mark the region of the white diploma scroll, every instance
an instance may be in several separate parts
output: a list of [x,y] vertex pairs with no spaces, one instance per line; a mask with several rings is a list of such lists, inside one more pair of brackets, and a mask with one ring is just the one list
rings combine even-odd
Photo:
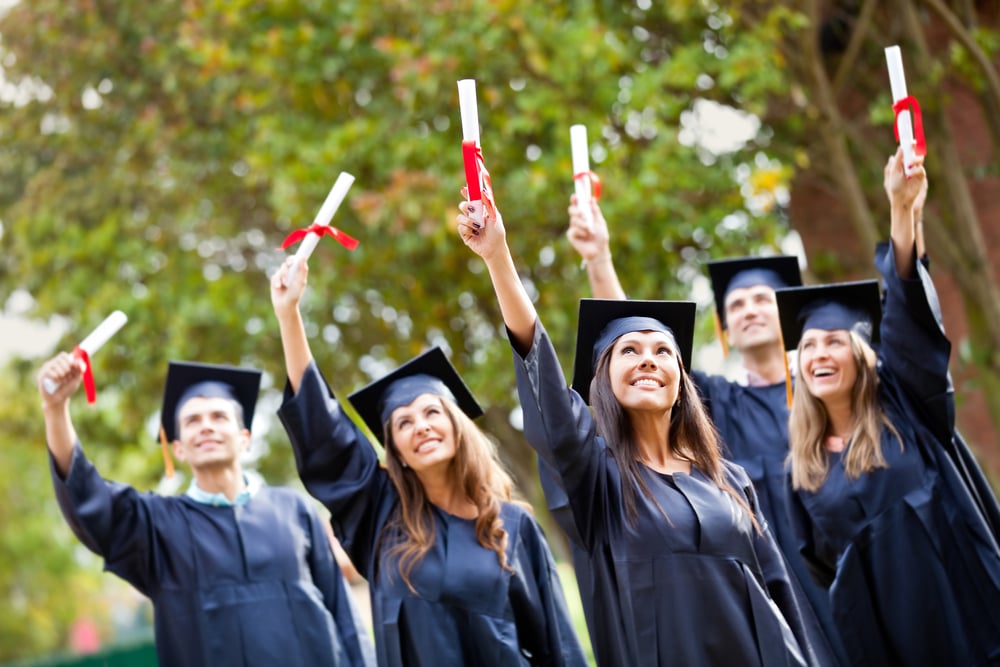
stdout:
[[[117,310],[112,313],[77,346],[84,351],[89,358],[112,337],[116,332],[122,328],[127,321],[127,317],[121,310]],[[44,389],[50,394],[54,393],[60,385],[46,376],[43,380]]]
[[[900,48],[895,45],[885,48],[885,53],[890,81],[891,91],[894,105],[908,96]],[[900,144],[903,150],[904,162],[904,170],[908,177],[912,172],[916,157],[912,118],[908,109],[897,114],[895,121]]]
[[[341,172],[320,209],[314,219],[313,225],[328,226],[351,186],[355,180],[354,176],[346,172]],[[309,233],[301,241],[283,284],[287,286],[291,283],[301,265],[306,262],[316,248],[321,237],[315,233]]]
[[463,141],[473,141],[476,146],[480,146],[480,139],[476,87],[475,79],[464,79],[457,82],[459,94],[460,111],[463,131]]
[[459,94],[460,110],[463,134],[463,160],[470,202],[479,204],[470,216],[477,222],[483,223],[482,198],[477,150],[480,146],[480,140],[476,88],[475,79],[464,79],[457,82]]
[[577,205],[580,209],[588,226],[592,227],[591,203],[592,195],[592,187],[590,175],[589,152],[586,126],[579,124],[570,126],[572,164],[575,192],[577,199]]

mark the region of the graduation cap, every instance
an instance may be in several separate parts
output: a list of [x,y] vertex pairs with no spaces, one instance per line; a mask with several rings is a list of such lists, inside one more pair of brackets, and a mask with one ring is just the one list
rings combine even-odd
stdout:
[[164,450],[167,475],[172,477],[173,465],[168,455],[167,444],[177,439],[177,419],[180,408],[191,398],[226,398],[237,402],[242,408],[244,425],[249,429],[253,417],[258,396],[262,373],[258,370],[238,367],[187,362],[170,361],[168,369],[161,412],[160,442]]
[[384,446],[384,426],[396,408],[408,405],[421,395],[428,393],[450,399],[471,419],[475,419],[483,414],[483,410],[441,348],[436,346],[404,363],[386,375],[350,395],[348,399],[371,431]]
[[[805,330],[812,328],[827,330],[845,329],[856,332],[869,343],[878,342],[881,316],[881,299],[878,280],[861,281],[779,289],[775,291],[784,350],[796,349]],[[792,402],[792,389],[787,354],[785,354],[786,391],[790,407]]]
[[689,370],[691,361],[696,303],[687,301],[625,300],[580,299],[577,342],[572,386],[588,404],[590,387],[597,361],[603,351],[620,336],[635,331],[659,331],[671,334],[676,341],[684,367]]
[[859,334],[866,342],[873,343],[878,342],[881,317],[881,295],[877,280],[860,281],[775,290],[785,350],[797,349],[803,332],[808,329],[834,330],[845,329]]

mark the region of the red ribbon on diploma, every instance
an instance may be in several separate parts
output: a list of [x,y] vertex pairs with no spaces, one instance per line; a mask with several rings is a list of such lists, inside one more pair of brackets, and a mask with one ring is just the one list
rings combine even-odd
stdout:
[[601,181],[595,172],[590,171],[573,174],[574,180],[578,180],[589,176],[592,190],[592,198],[595,200],[599,200],[601,195]]
[[96,400],[96,390],[95,383],[92,371],[92,365],[87,352],[81,347],[77,346],[74,350],[74,356],[83,362],[85,366],[83,377],[83,383],[88,404],[94,404]]
[[469,201],[481,200],[483,202],[484,218],[488,215],[495,215],[496,209],[493,197],[490,174],[485,166],[482,150],[472,141],[463,141],[463,159],[469,193]]
[[348,250],[353,251],[360,242],[335,227],[315,223],[306,228],[295,230],[286,237],[281,246],[282,249],[286,249],[291,245],[299,241],[310,233],[314,233],[321,237],[327,235],[332,237]]
[[911,96],[907,96],[893,104],[894,116],[894,131],[897,142],[899,141],[898,121],[898,117],[903,111],[908,110],[912,111],[913,121],[913,131],[915,143],[914,150],[915,155],[921,157],[926,156],[926,148],[925,137],[922,122],[922,116],[919,104],[915,97]]

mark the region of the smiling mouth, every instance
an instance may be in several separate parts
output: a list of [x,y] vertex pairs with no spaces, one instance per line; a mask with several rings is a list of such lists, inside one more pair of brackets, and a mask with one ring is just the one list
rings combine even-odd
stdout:
[[647,378],[644,378],[633,381],[630,386],[659,388],[663,386],[663,384],[656,380]]

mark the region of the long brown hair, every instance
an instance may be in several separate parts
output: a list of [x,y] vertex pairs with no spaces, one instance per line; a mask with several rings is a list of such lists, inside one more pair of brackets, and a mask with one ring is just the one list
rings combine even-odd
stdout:
[[[634,526],[638,516],[636,487],[657,506],[669,522],[669,518],[656,501],[642,475],[639,461],[640,451],[629,416],[613,393],[610,377],[610,361],[616,340],[602,352],[597,362],[590,390],[597,431],[605,440],[619,468],[622,478],[623,503],[628,521]],[[714,483],[746,511],[755,529],[761,529],[745,497],[731,486],[725,475],[720,439],[690,377],[680,362],[680,355],[671,336],[680,372],[678,399],[670,414],[669,435],[671,448],[677,453],[686,457]]]
[[[855,479],[875,469],[889,467],[881,450],[881,435],[883,427],[888,429],[897,439],[902,450],[902,440],[897,430],[885,414],[878,398],[877,356],[872,347],[853,331],[849,331],[850,348],[858,373],[851,392],[852,432],[844,453],[845,473],[849,479]],[[793,488],[814,492],[821,488],[829,471],[829,455],[824,444],[831,428],[829,416],[824,404],[810,392],[805,382],[801,364],[801,346],[800,342],[798,378],[795,388],[789,423],[789,436],[792,483]]]
[[[529,506],[512,498],[512,479],[499,460],[495,445],[454,402],[445,397],[438,396],[454,428],[456,450],[451,469],[455,483],[461,485],[462,493],[477,506],[476,533],[480,545],[495,552],[501,569],[514,572],[507,563],[505,550],[509,536],[499,515],[502,502],[516,502],[530,510]],[[390,421],[384,425],[387,471],[400,496],[400,506],[386,527],[388,533],[394,532],[402,537],[389,548],[388,556],[398,558],[399,572],[412,593],[417,593],[409,578],[413,568],[432,547],[436,538],[432,506],[419,479],[412,469],[403,466],[391,434]]]

